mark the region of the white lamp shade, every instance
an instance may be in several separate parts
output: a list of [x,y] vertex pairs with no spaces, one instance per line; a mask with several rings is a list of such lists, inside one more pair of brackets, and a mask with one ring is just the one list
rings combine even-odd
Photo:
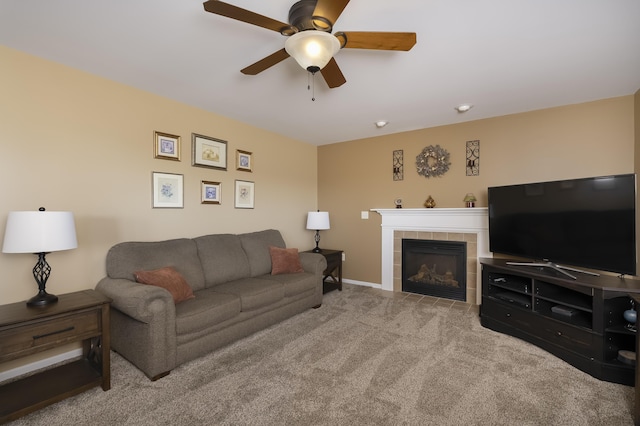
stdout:
[[327,32],[314,30],[307,30],[295,34],[289,37],[285,43],[285,51],[296,60],[300,66],[306,70],[310,67],[318,67],[318,69],[324,68],[331,59],[340,49],[340,43],[336,37]]
[[17,211],[9,213],[6,226],[2,252],[7,253],[40,253],[73,249],[77,247],[76,231],[72,212],[46,211]]
[[325,230],[330,229],[329,212],[323,212],[317,211],[319,212],[310,212],[308,213],[306,229],[313,230]]

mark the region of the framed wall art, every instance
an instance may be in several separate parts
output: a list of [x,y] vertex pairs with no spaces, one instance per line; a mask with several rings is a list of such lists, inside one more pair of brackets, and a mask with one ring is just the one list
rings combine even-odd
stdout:
[[239,180],[235,180],[235,208],[239,208],[250,209],[254,208],[255,190],[255,186],[254,182]]
[[192,166],[208,167],[223,170],[227,170],[227,142],[222,140],[209,137],[193,133],[192,136]]
[[159,159],[165,159],[169,160],[180,161],[181,151],[181,137],[179,136],[169,134],[156,131],[154,133],[154,158]]
[[240,150],[236,150],[236,169],[241,171],[245,171],[252,172],[252,153],[247,151]]
[[201,204],[221,204],[221,182],[202,181],[201,190]]
[[183,208],[183,174],[175,174],[154,172],[152,173],[153,203],[153,208]]

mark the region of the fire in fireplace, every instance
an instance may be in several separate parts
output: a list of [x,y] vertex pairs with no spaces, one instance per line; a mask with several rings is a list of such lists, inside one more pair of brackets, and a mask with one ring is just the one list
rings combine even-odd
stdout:
[[466,242],[451,241],[402,239],[402,291],[462,301],[466,301]]

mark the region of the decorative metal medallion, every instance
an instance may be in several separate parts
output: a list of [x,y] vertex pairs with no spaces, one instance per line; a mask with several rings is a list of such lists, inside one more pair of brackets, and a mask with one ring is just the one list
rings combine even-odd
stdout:
[[479,148],[480,150],[479,140],[472,141],[466,141],[466,176],[479,176]]
[[434,146],[431,145],[424,148],[420,154],[416,158],[417,173],[427,178],[432,177],[438,177],[447,172],[451,163],[449,160],[450,156],[449,153],[438,145]]
[[403,180],[403,150],[393,150],[393,181],[399,181]]

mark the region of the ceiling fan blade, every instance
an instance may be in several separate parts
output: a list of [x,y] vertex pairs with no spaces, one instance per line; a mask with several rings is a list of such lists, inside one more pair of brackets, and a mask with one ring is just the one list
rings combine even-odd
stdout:
[[331,58],[327,65],[320,71],[327,84],[330,88],[336,88],[347,82],[335,60],[335,58]]
[[242,73],[248,75],[255,75],[277,64],[290,56],[284,48],[268,56],[245,68],[241,70]]
[[338,18],[341,14],[344,9],[349,2],[349,0],[318,0],[314,11],[313,16],[323,17],[328,20],[331,24],[333,26]]
[[261,27],[275,31],[280,32],[290,27],[290,25],[238,7],[216,0],[208,0],[203,4],[206,11]]
[[372,49],[385,50],[394,50],[409,51],[416,43],[416,33],[398,32],[340,32],[335,34],[344,48]]

